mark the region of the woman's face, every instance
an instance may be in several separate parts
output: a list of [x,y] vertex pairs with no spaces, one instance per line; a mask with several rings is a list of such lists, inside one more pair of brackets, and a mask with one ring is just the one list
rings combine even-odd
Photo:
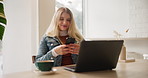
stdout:
[[71,19],[69,14],[65,12],[63,12],[60,17],[58,24],[59,28],[61,31],[66,30],[68,30],[69,27],[71,22]]

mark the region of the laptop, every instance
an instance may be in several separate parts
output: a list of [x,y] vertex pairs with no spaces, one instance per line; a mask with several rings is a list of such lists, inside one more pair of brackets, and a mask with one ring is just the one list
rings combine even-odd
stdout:
[[77,58],[77,63],[74,65],[73,66],[69,65],[65,66],[64,69],[75,72],[86,72],[90,71],[107,70],[111,70],[115,68],[116,68],[116,66],[118,61],[119,55],[121,51],[122,46],[124,41],[122,40],[96,40],[98,41],[94,40],[96,41],[82,41],[80,47],[78,59]]

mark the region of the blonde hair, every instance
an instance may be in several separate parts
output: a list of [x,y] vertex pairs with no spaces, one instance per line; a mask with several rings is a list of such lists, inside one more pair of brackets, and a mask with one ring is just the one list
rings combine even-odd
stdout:
[[83,40],[83,38],[79,31],[78,30],[78,29],[75,23],[72,12],[67,8],[66,7],[62,7],[57,10],[57,11],[54,15],[52,19],[51,23],[48,28],[45,34],[48,36],[55,37],[55,36],[59,36],[59,31],[60,31],[58,27],[59,27],[58,24],[59,19],[60,21],[60,17],[63,12],[65,12],[69,14],[71,19],[71,24],[70,25],[72,26],[69,26],[68,33],[69,36],[75,38],[77,42],[79,42]]

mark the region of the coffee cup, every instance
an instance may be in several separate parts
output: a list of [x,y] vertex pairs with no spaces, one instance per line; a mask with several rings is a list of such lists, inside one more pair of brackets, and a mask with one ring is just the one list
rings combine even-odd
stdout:
[[54,60],[47,60],[43,61],[37,61],[35,64],[37,68],[41,71],[51,71],[54,64]]

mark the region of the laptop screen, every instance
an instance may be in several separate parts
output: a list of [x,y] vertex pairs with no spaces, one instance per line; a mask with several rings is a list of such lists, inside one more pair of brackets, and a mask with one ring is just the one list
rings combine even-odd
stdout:
[[79,55],[77,62],[75,71],[78,72],[92,71],[99,70],[114,69],[116,67],[118,60],[121,49],[123,44],[123,40],[96,40],[98,41],[94,40],[96,41],[82,41],[81,44],[80,48]]

